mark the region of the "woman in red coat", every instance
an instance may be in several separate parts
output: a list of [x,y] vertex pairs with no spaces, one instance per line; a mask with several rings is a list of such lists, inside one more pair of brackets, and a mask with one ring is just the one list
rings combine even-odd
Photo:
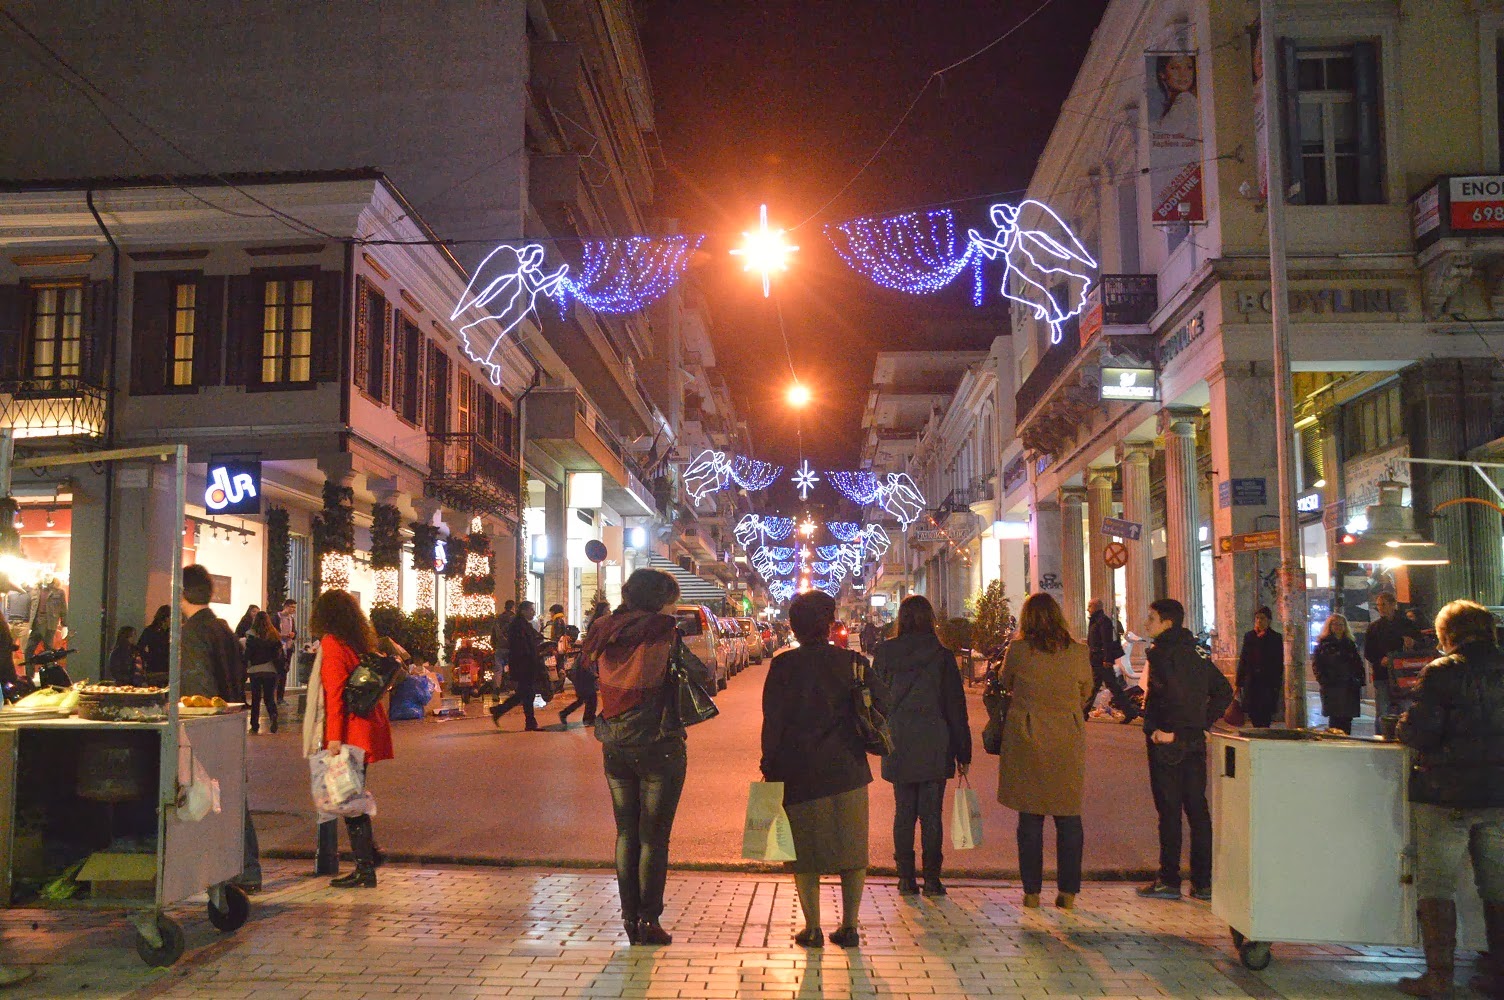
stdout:
[[[343,590],[330,590],[319,596],[313,608],[310,630],[320,642],[319,680],[324,702],[323,749],[335,754],[347,743],[365,750],[365,766],[394,757],[389,721],[384,705],[378,704],[367,719],[346,711],[343,696],[346,680],[358,664],[360,654],[376,651],[377,635],[353,595]],[[355,871],[330,883],[335,888],[370,888],[376,886],[376,851],[370,815],[345,818],[356,865]]]

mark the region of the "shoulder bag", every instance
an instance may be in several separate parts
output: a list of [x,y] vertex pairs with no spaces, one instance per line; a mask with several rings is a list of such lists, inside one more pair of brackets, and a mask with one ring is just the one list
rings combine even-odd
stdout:
[[393,683],[402,665],[396,658],[373,653],[362,653],[356,666],[347,678],[344,689],[344,704],[347,711],[362,718],[369,718],[379,704],[382,696]]
[[663,692],[663,706],[661,734],[665,736],[716,717],[719,713],[712,691],[691,673],[683,659],[689,653],[677,633],[670,657]]
[[988,714],[988,720],[982,732],[982,743],[984,751],[991,755],[1000,755],[1004,728],[1008,711],[1011,705],[1011,695],[1002,688],[1000,674],[995,668],[989,668],[984,687],[983,702]]
[[853,676],[852,695],[857,731],[868,754],[883,757],[892,753],[893,742],[888,721],[881,711],[874,705],[861,657],[852,653],[852,668]]

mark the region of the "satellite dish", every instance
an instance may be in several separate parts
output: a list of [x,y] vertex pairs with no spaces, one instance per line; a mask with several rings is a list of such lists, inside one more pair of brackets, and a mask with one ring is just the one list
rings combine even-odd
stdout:
[[594,563],[599,564],[606,560],[608,553],[606,545],[602,542],[598,540],[590,540],[585,543],[584,551],[587,558]]

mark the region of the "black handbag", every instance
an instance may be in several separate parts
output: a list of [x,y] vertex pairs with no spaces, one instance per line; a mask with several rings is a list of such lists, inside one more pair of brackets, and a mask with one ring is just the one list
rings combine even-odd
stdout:
[[361,653],[356,667],[352,670],[345,683],[343,698],[346,711],[362,718],[369,718],[379,704],[382,696],[393,683],[402,666],[396,658],[372,653]]
[[666,736],[716,717],[720,712],[714,701],[713,692],[688,669],[684,658],[692,655],[677,636],[669,662],[663,692],[663,708],[660,731],[662,735]]
[[853,653],[852,660],[853,682],[852,692],[857,731],[868,754],[884,757],[892,753],[893,741],[888,721],[881,711],[874,705],[870,687],[866,680],[861,658]]
[[983,729],[981,738],[984,751],[991,755],[1000,755],[1006,717],[1011,704],[1011,695],[1002,689],[1000,678],[995,669],[989,669],[983,693],[983,703],[988,713],[988,720]]

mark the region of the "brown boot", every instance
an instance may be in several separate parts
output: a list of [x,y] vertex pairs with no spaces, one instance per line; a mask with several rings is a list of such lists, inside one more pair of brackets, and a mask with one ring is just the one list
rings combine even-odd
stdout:
[[1407,995],[1435,1000],[1451,1000],[1453,994],[1454,972],[1454,956],[1456,941],[1456,906],[1453,900],[1423,899],[1418,903],[1418,914],[1423,948],[1427,966],[1426,975],[1399,980],[1398,988]]
[[1478,972],[1470,980],[1469,985],[1473,990],[1487,997],[1504,997],[1504,904],[1494,903],[1484,903],[1485,927],[1488,951],[1486,955],[1480,955]]

